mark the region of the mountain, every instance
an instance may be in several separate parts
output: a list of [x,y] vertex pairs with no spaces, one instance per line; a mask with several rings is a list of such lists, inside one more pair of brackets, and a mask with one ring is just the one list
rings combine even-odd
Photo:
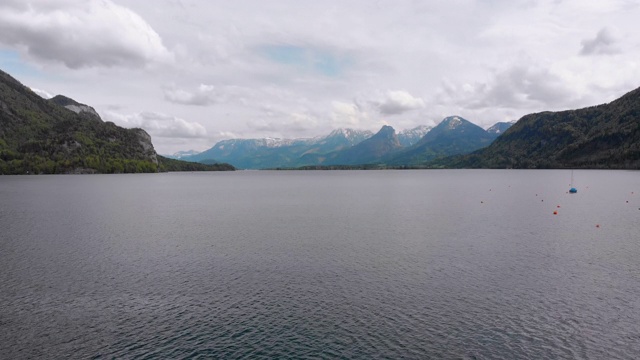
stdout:
[[440,165],[456,167],[523,168],[595,168],[640,169],[640,87],[610,103],[581,109],[556,112],[543,112],[526,115],[499,137],[487,148],[470,155],[444,161]]
[[79,103],[72,99],[62,95],[56,95],[56,96],[48,100],[49,101],[66,108],[74,112],[83,116],[87,116],[96,119],[101,119],[99,115],[94,108],[84,104]]
[[465,154],[486,146],[493,141],[494,136],[478,126],[458,116],[451,116],[444,119],[435,127],[425,134],[426,135],[414,145],[400,152],[396,155],[386,160],[388,164],[395,165],[419,165],[433,159],[459,154]]
[[335,129],[327,136],[315,138],[308,144],[312,146],[303,154],[315,153],[324,154],[348,148],[353,146],[373,136],[371,131],[356,130],[347,128]]
[[434,127],[423,125],[417,127],[412,129],[406,129],[401,131],[397,134],[400,145],[404,147],[410,147],[416,143]]
[[324,154],[348,148],[371,136],[371,132],[349,129],[338,129],[325,136],[308,139],[275,139],[271,138],[259,139],[236,139],[224,140],[217,143],[210,149],[196,155],[186,157],[182,159],[191,161],[206,162],[209,158],[230,163],[237,167],[247,169],[257,169],[299,166],[301,159],[305,156],[316,156],[313,154]]
[[402,148],[399,142],[398,137],[393,127],[385,125],[373,136],[351,147],[341,150],[322,155],[308,156],[301,159],[302,165],[355,165],[375,163],[379,162],[382,158]]
[[206,163],[213,161],[221,161],[232,164],[236,167],[246,169],[259,169],[263,168],[276,167],[282,164],[287,164],[298,158],[299,154],[306,150],[307,139],[300,140],[274,139],[267,138],[265,139],[233,139],[221,141],[215,144],[212,148],[195,155],[184,157],[184,160]]
[[[231,139],[218,142],[211,149],[195,155],[182,157],[186,160],[204,163],[215,162],[215,159],[230,163],[237,167],[246,169],[287,168],[342,165],[389,164],[393,166],[418,165],[434,158],[443,157],[454,154],[467,153],[489,144],[498,135],[490,133],[460,117],[452,116],[443,120],[439,126],[435,127],[423,125],[396,133],[392,127],[384,126],[375,136],[371,132],[348,129],[336,129],[326,136],[307,139]],[[495,124],[496,133],[509,124]]]
[[162,155],[165,157],[170,159],[174,159],[179,160],[187,157],[196,155],[200,153],[200,152],[193,150],[189,150],[185,151],[179,151],[174,153],[170,155]]
[[489,134],[493,134],[496,138],[506,131],[508,129],[514,124],[516,123],[516,121],[513,121],[509,122],[499,122],[490,127],[486,130]]
[[64,96],[59,95],[49,100],[44,99],[6,73],[0,70],[0,174],[84,173],[156,172],[162,168],[148,133],[141,129],[124,129],[110,122],[103,122],[93,108]]

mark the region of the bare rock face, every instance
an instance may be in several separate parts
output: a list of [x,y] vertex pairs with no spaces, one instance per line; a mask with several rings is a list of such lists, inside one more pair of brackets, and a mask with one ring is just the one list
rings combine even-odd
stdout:
[[98,113],[95,110],[95,109],[89,106],[80,104],[81,105],[67,105],[64,107],[78,114],[85,113],[95,117],[99,117]]
[[58,95],[48,100],[69,110],[82,115],[92,118],[101,120],[99,115],[94,108],[85,104],[82,104],[70,98],[63,95]]
[[158,165],[157,154],[153,146],[151,137],[145,130],[138,128],[134,129],[131,131],[135,131],[137,135],[139,140],[139,144],[142,146],[145,153],[154,164]]

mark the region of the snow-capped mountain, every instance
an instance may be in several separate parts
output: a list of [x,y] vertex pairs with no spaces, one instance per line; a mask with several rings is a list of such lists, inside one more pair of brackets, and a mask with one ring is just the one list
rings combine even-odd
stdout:
[[374,136],[373,132],[344,128],[333,130],[328,135],[311,138],[293,139],[268,138],[256,139],[231,139],[218,142],[210,149],[195,155],[182,157],[181,160],[204,162],[214,159],[219,162],[229,163],[240,169],[288,168],[306,165],[335,164],[358,164],[362,161],[368,163],[391,158],[391,156],[406,154],[408,163],[424,159],[423,151],[428,153],[426,157],[463,153],[486,145],[495,137],[489,134],[483,129],[458,116],[446,117],[436,128],[424,125],[396,133],[391,126],[385,126]]
[[200,152],[193,150],[189,150],[185,151],[179,151],[173,154],[169,155],[162,155],[168,158],[174,159],[178,159],[178,160],[191,156],[199,154]]
[[497,136],[501,135],[505,131],[511,127],[512,125],[516,123],[516,121],[511,121],[509,122],[499,122],[490,127],[486,130],[489,133],[494,134]]
[[445,124],[447,129],[452,130],[464,125],[463,120],[466,121],[458,116],[451,116],[444,119],[443,120],[441,124]]
[[488,133],[483,129],[459,116],[451,116],[445,118],[414,145],[402,151],[388,163],[399,165],[414,164],[420,164],[432,159],[453,155],[468,153],[488,145],[492,142],[495,137]]
[[385,124],[376,134],[351,147],[338,151],[327,154],[325,160],[317,159],[316,163],[320,163],[328,165],[351,165],[375,163],[379,161],[385,156],[394,152],[402,148],[394,128]]
[[183,159],[184,160],[201,162],[210,159],[230,163],[239,168],[254,169],[295,166],[298,159],[305,154],[322,154],[350,147],[372,136],[372,132],[350,129],[337,129],[327,135],[313,138],[293,139],[268,138],[256,139],[231,139],[218,142],[210,149],[203,152]]
[[421,125],[412,129],[406,129],[398,132],[397,136],[400,143],[403,147],[408,147],[416,143],[434,127],[431,126]]

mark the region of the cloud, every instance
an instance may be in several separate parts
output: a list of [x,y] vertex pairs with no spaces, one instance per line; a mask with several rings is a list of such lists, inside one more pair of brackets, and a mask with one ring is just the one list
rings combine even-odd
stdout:
[[164,90],[164,95],[165,99],[171,102],[181,104],[188,105],[205,106],[214,104],[219,96],[215,91],[215,86],[202,84],[194,92],[190,92],[172,87]]
[[258,53],[271,61],[279,64],[293,67],[313,73],[331,77],[341,76],[345,69],[352,65],[352,60],[350,56],[345,53],[341,55],[335,50],[324,49],[320,47],[291,45],[265,45],[257,47]]
[[595,38],[591,39],[583,40],[580,55],[609,55],[619,53],[620,49],[616,45],[616,39],[611,30],[607,28],[602,28],[597,34]]
[[412,110],[423,108],[425,105],[423,99],[414,97],[406,91],[387,91],[385,99],[378,104],[378,108],[381,113],[387,115],[391,115],[400,114]]
[[72,69],[91,67],[141,67],[153,62],[172,61],[173,54],[164,46],[160,37],[143,18],[127,8],[116,4],[109,0],[90,1],[78,0],[37,0],[29,2],[6,2],[0,5],[0,43],[19,47],[32,57],[44,61],[52,61],[59,62]]
[[440,90],[438,102],[446,104],[456,104],[465,108],[474,110],[491,108],[512,109],[537,109],[542,108],[551,109],[561,107],[566,107],[574,102],[574,94],[570,88],[566,86],[562,78],[548,69],[532,65],[514,65],[493,73],[490,79],[484,82],[457,84],[445,80]]
[[54,95],[44,90],[39,89],[35,88],[30,88],[32,91],[41,97],[45,99],[49,99],[53,97]]
[[144,129],[153,136],[168,138],[207,138],[207,130],[199,122],[190,122],[180,118],[160,113],[152,112],[144,112],[125,115],[113,112],[107,112],[104,118],[126,128],[138,127]]
[[[557,110],[590,105],[609,101],[640,84],[640,50],[637,39],[638,0],[584,1],[481,1],[477,0],[374,2],[361,0],[331,3],[288,0],[277,1],[79,0],[0,0],[0,67],[27,85],[76,97],[80,96],[103,115],[110,111],[129,115],[147,108],[157,113],[174,114],[205,126],[210,140],[217,139],[219,133],[249,136],[309,137],[327,133],[339,126],[372,130],[384,120],[397,128],[411,128],[455,113],[480,124],[519,117],[532,111]],[[177,139],[154,137],[157,141],[172,149]],[[185,138],[185,150],[203,139]],[[311,114],[313,119],[294,120],[293,114]],[[618,51],[624,50],[614,56],[597,55]],[[66,66],[83,69],[71,72]]]
[[357,127],[367,118],[367,114],[356,104],[338,101],[332,101],[332,107],[331,118],[335,126],[342,127]]
[[263,107],[263,117],[247,121],[246,126],[255,131],[265,132],[273,134],[279,134],[276,136],[282,136],[283,133],[293,133],[297,134],[306,132],[317,127],[318,121],[316,116],[308,112],[303,112],[285,113],[267,106]]

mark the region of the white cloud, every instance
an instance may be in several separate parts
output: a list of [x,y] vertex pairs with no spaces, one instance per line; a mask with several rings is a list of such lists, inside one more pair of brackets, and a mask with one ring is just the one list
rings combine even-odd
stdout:
[[440,88],[440,94],[437,101],[441,103],[455,103],[465,108],[474,110],[491,108],[508,109],[533,109],[565,107],[575,103],[575,93],[566,86],[562,78],[548,69],[533,65],[513,65],[513,66],[494,72],[486,82],[455,84],[450,81],[445,81]]
[[379,111],[383,114],[388,115],[400,114],[407,111],[419,109],[425,106],[423,99],[414,97],[406,91],[387,91],[386,97],[382,102],[378,104]]
[[[636,36],[640,11],[638,0],[489,1],[473,0],[372,2],[367,0],[316,2],[292,0],[267,1],[117,0],[4,0],[0,2],[0,67],[28,86],[68,95],[96,108],[101,114],[110,111],[135,115],[148,108],[159,114],[176,114],[207,129],[208,138],[188,138],[186,148],[176,148],[185,142],[155,135],[153,141],[174,151],[189,149],[225,137],[311,137],[325,134],[339,126],[375,130],[385,121],[398,129],[436,122],[449,115],[458,114],[480,125],[516,119],[530,112],[581,107],[609,101],[640,85],[640,42]],[[164,130],[172,121],[164,119]]]
[[247,127],[253,131],[264,132],[270,136],[281,137],[290,137],[295,134],[296,137],[304,137],[304,133],[316,128],[318,121],[317,117],[309,113],[280,113],[271,109],[265,109],[264,117],[247,121]]
[[172,54],[165,48],[159,35],[138,15],[129,9],[107,0],[86,1],[82,0],[38,0],[27,2],[11,2],[0,5],[0,43],[17,46],[34,58],[44,62],[54,61],[62,63],[66,66],[73,69],[98,66],[110,67],[114,66],[137,67],[143,66],[151,62],[172,60]]
[[31,88],[32,91],[41,97],[45,99],[49,99],[53,97],[54,95],[44,90],[39,89],[35,88]]
[[595,38],[591,39],[587,39],[582,41],[582,47],[580,53],[582,55],[607,55],[619,53],[620,51],[616,44],[616,39],[611,30],[607,28],[602,28],[597,34]]
[[334,126],[339,127],[356,127],[360,126],[362,121],[366,119],[367,117],[366,113],[363,113],[357,105],[353,103],[349,103],[338,101],[332,101],[332,107],[331,118]]
[[105,119],[113,122],[121,126],[128,128],[138,127],[143,129],[153,136],[167,138],[207,138],[207,129],[198,122],[191,122],[174,116],[153,112],[145,112],[130,114],[121,114],[113,112],[106,112]]
[[194,92],[190,92],[173,87],[165,89],[164,94],[165,99],[171,102],[180,104],[189,105],[205,106],[214,104],[219,96],[215,91],[215,86],[202,84]]

